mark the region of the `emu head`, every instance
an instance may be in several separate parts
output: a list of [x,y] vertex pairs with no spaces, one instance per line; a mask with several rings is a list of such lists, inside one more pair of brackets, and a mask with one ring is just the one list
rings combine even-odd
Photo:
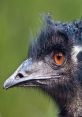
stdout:
[[46,23],[45,25],[42,29],[36,40],[33,42],[29,50],[29,55],[27,60],[22,63],[14,73],[14,74],[9,77],[5,82],[4,84],[4,88],[8,88],[16,86],[27,87],[38,87],[40,88],[47,93],[53,98],[54,98],[57,103],[59,104],[60,108],[64,108],[65,105],[71,102],[73,96],[74,97],[76,95],[78,84],[81,84],[82,82],[81,83],[82,76],[81,78],[82,64],[82,21],[77,21],[69,23],[54,22],[50,17],[48,17],[46,19]]

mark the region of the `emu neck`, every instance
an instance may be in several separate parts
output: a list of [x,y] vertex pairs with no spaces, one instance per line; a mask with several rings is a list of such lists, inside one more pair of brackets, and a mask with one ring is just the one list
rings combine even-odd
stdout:
[[61,99],[57,98],[56,101],[58,103],[60,110],[59,117],[82,117],[82,98],[81,100],[82,94],[82,90],[81,92],[80,87],[75,94],[66,98],[62,97]]

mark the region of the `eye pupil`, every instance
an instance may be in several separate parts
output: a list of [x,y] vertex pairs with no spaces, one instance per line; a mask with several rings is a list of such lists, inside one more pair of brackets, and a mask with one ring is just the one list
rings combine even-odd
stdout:
[[56,54],[55,52],[54,59],[55,63],[58,65],[62,65],[64,61],[65,57],[63,53],[61,52],[57,52]]
[[58,54],[57,57],[58,60],[61,60],[62,56],[63,55]]

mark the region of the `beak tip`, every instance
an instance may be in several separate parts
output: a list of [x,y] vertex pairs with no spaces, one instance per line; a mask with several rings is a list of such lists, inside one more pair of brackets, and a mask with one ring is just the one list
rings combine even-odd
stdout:
[[4,90],[5,89],[8,89],[10,86],[10,82],[7,80],[6,80],[3,85]]
[[8,87],[6,83],[6,80],[3,85],[3,89],[7,89]]

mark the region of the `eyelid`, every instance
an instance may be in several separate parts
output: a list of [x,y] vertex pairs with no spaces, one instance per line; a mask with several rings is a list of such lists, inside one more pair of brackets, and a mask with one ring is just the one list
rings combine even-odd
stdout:
[[64,49],[55,49],[55,50],[51,52],[50,56],[53,58],[55,56],[53,55],[59,52],[63,53],[64,56],[66,56],[66,50]]

